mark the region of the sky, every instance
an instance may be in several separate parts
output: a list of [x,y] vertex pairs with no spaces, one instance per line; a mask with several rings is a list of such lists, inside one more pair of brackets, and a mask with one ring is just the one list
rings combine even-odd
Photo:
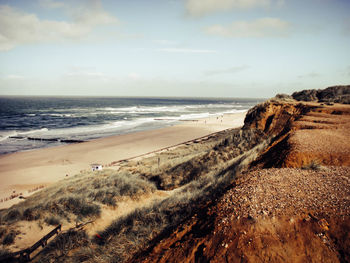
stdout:
[[304,89],[319,89],[334,85],[350,85],[350,0],[84,0],[63,1],[59,0],[0,0],[0,95],[106,96],[209,97],[243,97],[266,98],[281,93],[290,93]]

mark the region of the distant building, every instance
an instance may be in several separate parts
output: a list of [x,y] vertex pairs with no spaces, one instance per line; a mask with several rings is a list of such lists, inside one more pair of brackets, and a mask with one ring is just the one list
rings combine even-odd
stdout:
[[103,168],[101,164],[91,164],[91,168],[93,172],[94,171],[103,170]]

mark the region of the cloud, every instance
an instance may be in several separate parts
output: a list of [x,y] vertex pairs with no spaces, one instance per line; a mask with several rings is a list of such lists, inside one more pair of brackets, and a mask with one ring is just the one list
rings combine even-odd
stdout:
[[218,75],[223,74],[234,74],[245,70],[249,68],[249,66],[248,66],[242,65],[244,66],[237,66],[225,69],[215,70],[205,71],[204,74],[208,76]]
[[[96,26],[112,24],[118,22],[117,18],[116,18],[104,11],[99,1],[90,1],[88,5],[83,7],[78,8],[73,11],[70,11],[72,18],[72,22],[51,20],[45,20],[38,18],[36,14],[25,13],[6,5],[0,5],[0,51],[4,51],[12,49],[17,46],[25,44],[44,43],[59,41],[81,39],[87,36]],[[48,3],[54,4],[53,1],[48,1]]]
[[134,72],[130,72],[132,73],[129,73],[127,77],[132,80],[139,80],[140,79],[140,75]]
[[268,7],[274,5],[281,6],[284,2],[284,0],[186,0],[185,6],[187,13],[191,16],[197,17],[207,15],[213,13],[222,11],[226,11],[234,9],[247,9],[259,7]]
[[51,0],[40,0],[39,2],[41,6],[43,6],[45,8],[51,9],[62,8],[66,5],[62,2]]
[[24,76],[15,74],[12,74],[4,76],[3,75],[2,79],[11,80],[15,80],[24,79]]
[[215,50],[200,49],[196,49],[178,48],[161,48],[163,49],[158,49],[158,51],[174,53],[217,53],[217,51]]
[[251,21],[237,21],[225,26],[223,25],[213,25],[205,28],[204,30],[207,34],[220,36],[225,37],[247,38],[250,37],[258,38],[265,37],[284,37],[289,35],[290,31],[290,25],[288,22],[275,18],[265,17],[267,18],[263,18]]
[[81,66],[74,66],[69,68],[67,72],[63,75],[64,78],[74,80],[99,80],[106,81],[110,78],[109,77],[108,75],[102,72],[97,71],[95,67]]
[[66,77],[73,78],[107,78],[107,75],[105,73],[92,71],[73,71],[65,74]]
[[317,78],[321,76],[321,74],[314,72],[309,73],[304,75],[299,75],[298,78]]

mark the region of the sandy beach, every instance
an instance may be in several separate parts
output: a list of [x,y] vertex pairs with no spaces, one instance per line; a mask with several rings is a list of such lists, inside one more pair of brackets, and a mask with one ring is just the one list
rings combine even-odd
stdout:
[[[182,122],[181,124],[165,128],[109,137],[94,140],[82,143],[15,153],[6,155],[0,156],[0,180],[1,184],[0,189],[0,199],[8,198],[10,195],[22,193],[26,197],[30,191],[46,186],[66,177],[76,174],[83,170],[89,170],[92,163],[99,163],[105,166],[118,161],[138,156],[186,142],[212,133],[231,128],[236,128],[243,125],[244,118],[246,113],[225,114],[224,116]],[[21,199],[16,198],[0,203],[0,208],[6,208],[16,203]]]

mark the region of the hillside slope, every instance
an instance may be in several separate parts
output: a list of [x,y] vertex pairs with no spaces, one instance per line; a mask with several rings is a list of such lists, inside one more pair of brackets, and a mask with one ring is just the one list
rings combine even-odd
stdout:
[[[62,224],[63,231],[35,256],[34,262],[350,262],[350,105],[326,103],[315,101],[300,102],[287,95],[280,95],[251,109],[247,114],[243,128],[222,131],[146,157],[119,163],[116,170],[105,170],[98,173],[83,173],[67,179],[30,197],[22,203],[0,212],[1,253],[17,250],[33,231],[49,231],[49,225]],[[342,87],[342,93],[348,92]]]
[[191,218],[179,226],[169,235],[142,252],[135,255],[130,262],[341,262],[350,262],[350,110],[350,106],[341,104],[327,105],[316,102],[300,102],[290,99],[284,100],[272,99],[251,109],[246,116],[244,129],[249,130],[253,128],[262,131],[269,136],[273,136],[273,140],[257,159],[250,165],[250,169],[240,173],[227,192],[209,204]]

